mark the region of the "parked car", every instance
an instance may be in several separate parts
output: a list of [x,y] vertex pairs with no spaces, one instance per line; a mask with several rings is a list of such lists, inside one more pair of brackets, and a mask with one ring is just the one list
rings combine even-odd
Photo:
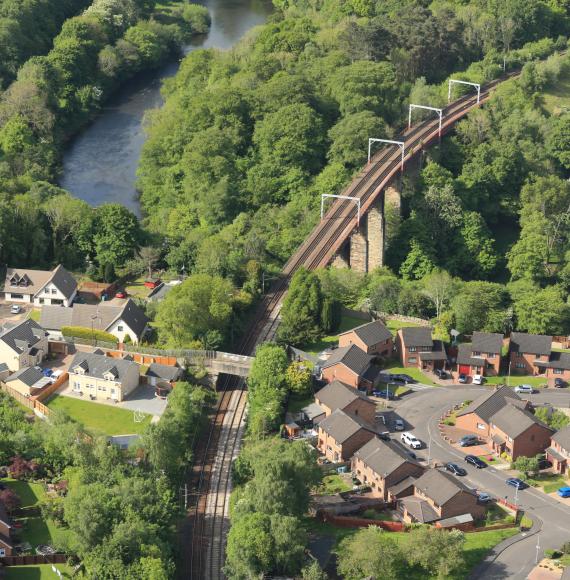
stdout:
[[64,371],[59,369],[53,371],[49,378],[51,379],[52,383],[54,383],[64,372]]
[[479,469],[481,469],[487,467],[487,464],[478,457],[473,455],[466,455],[465,460],[467,462],[473,465]]
[[394,429],[397,431],[404,431],[405,427],[404,421],[401,419],[396,419],[394,422]]
[[442,369],[435,369],[435,371],[434,372],[437,377],[443,380],[443,379],[447,379],[449,375],[448,375],[447,371],[446,371]]
[[570,496],[570,487],[568,486],[564,486],[566,487],[562,487],[557,490],[558,495],[563,498],[569,498]]
[[479,444],[479,440],[478,436],[473,434],[474,435],[466,435],[462,437],[459,441],[459,445],[462,447],[474,446]]
[[10,309],[10,313],[13,314],[19,314],[22,310],[21,306],[19,305],[12,305]]
[[492,498],[489,493],[478,491],[476,491],[477,497],[479,503],[489,503],[492,499]]
[[413,384],[418,382],[418,381],[409,375],[405,374],[393,374],[391,380],[394,381],[398,382],[402,382],[405,384]]
[[472,383],[476,385],[482,385],[484,382],[484,378],[483,376],[479,374],[475,374],[472,379]]
[[460,476],[465,476],[467,473],[467,471],[455,463],[450,462],[445,465],[445,469],[455,475]]
[[463,384],[467,382],[467,377],[465,374],[461,373],[460,373],[458,377],[458,382]]
[[514,487],[520,490],[528,488],[530,486],[518,478],[509,478],[506,480],[506,484]]
[[127,297],[127,295],[126,291],[122,290],[120,290],[116,292],[115,297],[118,298],[123,299]]
[[539,470],[550,469],[553,465],[551,461],[547,459],[543,458],[538,460],[538,466]]
[[404,432],[401,436],[401,440],[406,444],[414,449],[419,449],[423,446],[422,445],[421,441],[418,439],[412,434],[408,432]]
[[378,438],[385,441],[390,441],[390,432],[388,431],[378,432]]
[[53,374],[53,370],[49,368],[46,368],[42,369],[42,374],[46,377],[51,377]]
[[399,397],[389,390],[385,390],[379,391],[380,390],[376,390],[372,392],[372,396],[389,400],[397,400]]
[[534,392],[534,388],[531,385],[527,384],[520,384],[522,385],[517,385],[514,390],[517,393],[531,394]]
[[556,378],[554,382],[554,387],[557,388],[562,388],[566,387],[566,383],[560,378]]

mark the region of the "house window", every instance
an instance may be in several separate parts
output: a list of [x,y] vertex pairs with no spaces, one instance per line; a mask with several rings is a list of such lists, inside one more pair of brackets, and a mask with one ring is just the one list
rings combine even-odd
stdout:
[[517,362],[515,365],[516,368],[524,369],[525,368],[525,364],[523,363]]
[[522,358],[523,357],[523,353],[521,352],[517,352],[516,355],[518,358]]
[[49,295],[50,289],[46,287],[44,291],[47,295],[48,293]]
[[16,294],[12,293],[11,296],[12,299],[23,299],[23,295],[21,294]]
[[563,374],[563,369],[553,369],[553,373],[556,374]]
[[4,548],[0,548],[0,557],[5,557],[6,555],[6,550]]
[[117,329],[119,332],[123,331],[124,328],[123,325],[118,325]]
[[486,364],[486,368],[489,369],[493,368],[493,364],[488,362]]
[[409,357],[408,360],[409,363],[415,363],[417,362],[417,358],[415,357]]
[[417,351],[417,347],[409,347],[409,352],[415,352]]
[[473,351],[473,356],[476,356],[477,357],[481,355],[481,352],[479,351]]
[[104,386],[99,386],[98,389],[100,391],[106,392],[106,387]]
[[481,430],[485,430],[485,424],[481,423],[477,423],[477,428]]

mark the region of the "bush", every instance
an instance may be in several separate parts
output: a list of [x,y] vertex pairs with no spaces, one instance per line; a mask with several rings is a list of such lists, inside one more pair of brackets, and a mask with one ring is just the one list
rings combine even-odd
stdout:
[[92,330],[88,328],[80,327],[74,327],[70,326],[68,327],[62,327],[61,331],[64,337],[92,340],[94,339],[99,341],[108,342],[116,344],[118,340],[115,336],[107,332],[99,330]]
[[550,549],[546,549],[545,552],[545,556],[548,558],[553,559],[557,559],[561,557],[562,556],[562,552],[558,550]]

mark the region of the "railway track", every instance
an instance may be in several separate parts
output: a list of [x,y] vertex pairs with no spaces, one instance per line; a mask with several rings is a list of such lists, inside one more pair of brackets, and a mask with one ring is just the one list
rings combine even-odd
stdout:
[[[228,515],[231,486],[231,467],[238,453],[243,434],[246,409],[246,386],[243,380],[225,375],[219,381],[220,394],[219,401],[209,432],[201,447],[196,450],[196,456],[201,458],[191,482],[197,490],[191,513],[191,543],[180,546],[184,558],[179,577],[184,578],[215,580],[223,578],[222,570],[225,560],[225,541],[229,525]],[[273,339],[279,323],[279,311],[291,277],[300,266],[312,269],[326,266],[354,230],[358,228],[356,209],[351,201],[337,200],[284,267],[280,278],[276,280],[255,311],[251,328],[238,347],[238,354],[253,354],[257,345]],[[379,150],[345,190],[342,195],[360,198],[361,216],[365,214],[380,193],[400,171],[401,159],[399,147],[387,146]],[[495,86],[520,73],[512,73],[481,88],[480,104],[474,96],[465,96],[448,105],[443,111],[442,136],[470,111],[488,100]],[[405,142],[406,162],[428,145],[439,139],[438,120],[426,120],[400,134],[396,139]],[[184,542],[187,534],[181,534]]]

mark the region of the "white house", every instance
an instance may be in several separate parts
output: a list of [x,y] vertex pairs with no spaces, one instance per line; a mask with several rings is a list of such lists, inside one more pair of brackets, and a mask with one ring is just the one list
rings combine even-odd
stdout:
[[4,292],[5,300],[11,302],[32,303],[36,305],[57,305],[68,306],[72,304],[77,292],[77,282],[73,277],[63,266],[59,265],[53,271],[32,270],[8,268],[4,286]]
[[39,324],[32,320],[28,319],[12,327],[5,329],[0,335],[0,364],[4,363],[12,373],[20,370],[25,367],[32,367],[41,363],[48,350],[48,333]]

